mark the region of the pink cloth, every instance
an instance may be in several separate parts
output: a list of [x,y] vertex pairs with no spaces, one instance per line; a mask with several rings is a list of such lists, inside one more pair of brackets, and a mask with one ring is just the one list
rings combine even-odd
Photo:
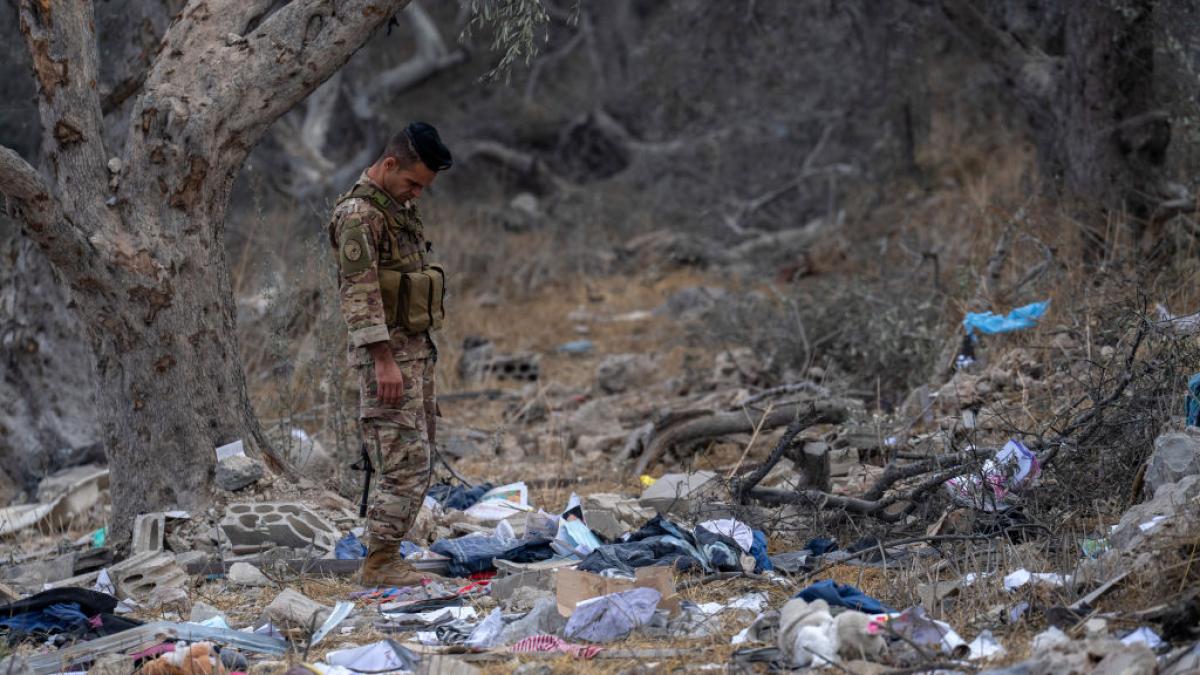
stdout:
[[588,660],[593,658],[602,651],[602,647],[591,645],[585,645],[566,642],[557,636],[542,634],[523,639],[512,645],[508,650],[518,653],[562,651],[577,659]]

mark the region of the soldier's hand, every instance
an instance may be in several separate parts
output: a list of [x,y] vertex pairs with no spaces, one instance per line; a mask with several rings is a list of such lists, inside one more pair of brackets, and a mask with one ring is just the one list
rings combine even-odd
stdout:
[[401,370],[392,358],[377,360],[375,370],[376,374],[378,397],[383,405],[399,405],[403,397],[405,383]]

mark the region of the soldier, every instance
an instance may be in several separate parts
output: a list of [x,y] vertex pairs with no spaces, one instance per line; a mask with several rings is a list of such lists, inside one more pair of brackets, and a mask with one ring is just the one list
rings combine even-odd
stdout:
[[432,126],[416,121],[391,138],[380,157],[362,173],[352,189],[339,198],[327,229],[339,269],[341,309],[349,331],[349,360],[359,379],[361,429],[379,480],[368,513],[369,552],[362,570],[363,585],[405,586],[418,584],[423,576],[399,554],[399,544],[415,521],[431,477],[435,418],[434,371],[438,351],[428,332],[440,326],[443,284],[440,267],[430,266],[426,258],[430,250],[415,202],[441,171],[451,168],[451,155]]

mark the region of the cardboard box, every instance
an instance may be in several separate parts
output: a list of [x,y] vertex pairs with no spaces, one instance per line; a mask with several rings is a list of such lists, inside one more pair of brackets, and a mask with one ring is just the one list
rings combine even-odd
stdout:
[[635,571],[636,579],[632,580],[603,577],[592,573],[571,569],[560,569],[557,573],[557,602],[559,614],[568,618],[573,612],[578,603],[592,598],[642,587],[655,588],[662,596],[658,607],[666,609],[673,615],[679,613],[680,599],[675,590],[673,568],[660,566],[641,567]]

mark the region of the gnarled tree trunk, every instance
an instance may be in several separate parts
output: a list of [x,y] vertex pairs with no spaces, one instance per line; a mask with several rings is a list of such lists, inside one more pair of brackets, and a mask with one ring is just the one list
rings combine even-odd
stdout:
[[234,306],[222,237],[224,217],[231,184],[249,152],[269,125],[336,71],[406,0],[192,0],[170,25],[133,105],[123,149],[105,148],[92,3],[87,0],[21,0],[19,25],[33,62],[43,134],[44,176],[6,147],[0,149],[0,192],[7,194],[26,230],[69,286],[80,328],[92,347],[97,368],[97,407],[112,474],[114,537],[121,541],[136,513],[171,507],[200,508],[211,496],[215,446],[240,438],[269,451],[248,402],[236,340]]
[[1167,189],[1163,174],[1170,137],[1170,121],[1159,101],[1154,68],[1155,4],[1152,0],[1133,0],[1121,3],[1050,0],[1034,3],[981,3],[970,0],[938,0],[943,13],[965,39],[997,71],[1028,118],[1044,176],[1087,212],[1128,212],[1140,225],[1152,218],[1164,201],[1175,196]]

